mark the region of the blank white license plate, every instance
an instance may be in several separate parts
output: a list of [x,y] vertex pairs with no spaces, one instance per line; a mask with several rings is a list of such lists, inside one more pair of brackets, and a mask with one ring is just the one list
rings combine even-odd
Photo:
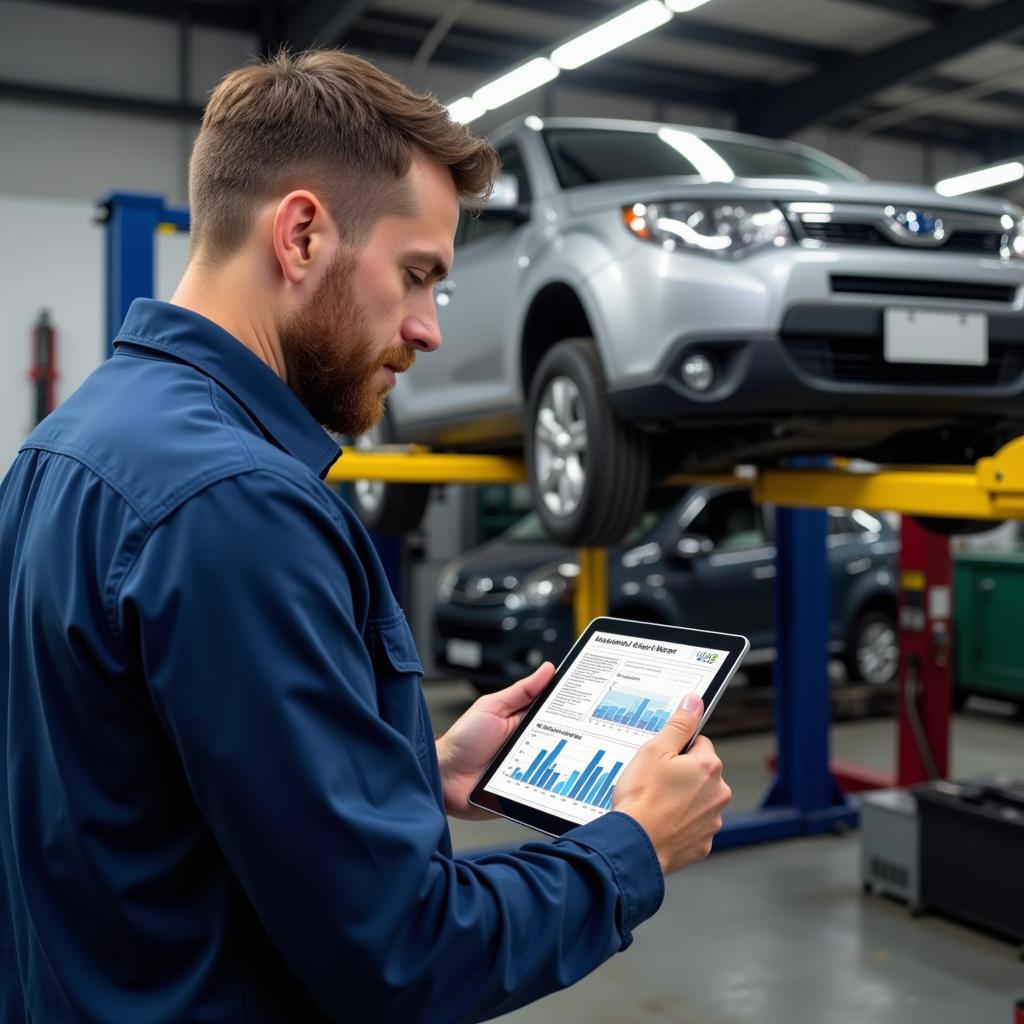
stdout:
[[982,366],[988,364],[988,318],[986,314],[937,311],[900,308],[887,308],[884,312],[884,357],[887,362]]
[[478,668],[482,663],[482,646],[479,642],[456,639],[449,639],[446,643],[446,658],[449,663],[471,668]]

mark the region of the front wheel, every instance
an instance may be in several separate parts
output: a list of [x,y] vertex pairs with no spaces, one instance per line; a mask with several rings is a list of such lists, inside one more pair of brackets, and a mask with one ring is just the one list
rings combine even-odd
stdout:
[[605,546],[618,542],[634,523],[644,505],[648,487],[650,456],[646,437],[618,418],[609,403],[604,374],[592,339],[578,338],[559,342],[543,358],[531,384],[528,407],[527,465],[536,508],[548,533],[556,540],[570,546]]
[[895,680],[898,670],[900,653],[895,620],[888,612],[878,609],[866,611],[858,620],[847,645],[844,659],[849,679],[854,682],[864,682],[873,686],[883,686]]

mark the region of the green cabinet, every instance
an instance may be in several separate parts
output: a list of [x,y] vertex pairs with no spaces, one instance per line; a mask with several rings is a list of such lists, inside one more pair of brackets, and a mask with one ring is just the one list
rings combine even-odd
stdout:
[[956,683],[959,696],[976,693],[1024,702],[1024,553],[1006,554],[957,554],[954,564],[954,604]]

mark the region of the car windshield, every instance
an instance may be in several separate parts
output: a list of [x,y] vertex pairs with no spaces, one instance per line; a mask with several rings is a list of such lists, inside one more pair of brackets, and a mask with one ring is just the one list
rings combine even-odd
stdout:
[[[654,491],[650,494],[646,506],[634,526],[620,543],[625,546],[634,545],[646,538],[662,520],[667,513],[678,505],[683,495],[681,491],[673,489]],[[545,530],[538,515],[534,512],[529,512],[502,535],[505,540],[524,542],[549,541],[550,537]]]
[[751,142],[702,137],[683,129],[665,127],[655,131],[578,128],[548,128],[542,134],[561,187],[570,188],[597,183],[646,177],[685,176],[702,178],[707,181],[730,181],[734,178],[811,179],[830,181],[856,181],[861,179],[853,172],[816,158],[807,152]]

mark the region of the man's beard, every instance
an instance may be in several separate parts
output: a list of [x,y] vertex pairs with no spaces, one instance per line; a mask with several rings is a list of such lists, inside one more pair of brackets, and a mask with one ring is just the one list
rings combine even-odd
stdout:
[[366,313],[357,301],[353,284],[355,258],[339,255],[326,273],[315,293],[305,306],[288,317],[281,327],[280,336],[289,385],[319,423],[340,435],[359,436],[377,424],[384,414],[389,388],[378,383],[379,372],[386,364],[399,372],[408,369],[415,362],[415,352],[404,346],[391,347],[379,356],[374,355],[374,339]]

